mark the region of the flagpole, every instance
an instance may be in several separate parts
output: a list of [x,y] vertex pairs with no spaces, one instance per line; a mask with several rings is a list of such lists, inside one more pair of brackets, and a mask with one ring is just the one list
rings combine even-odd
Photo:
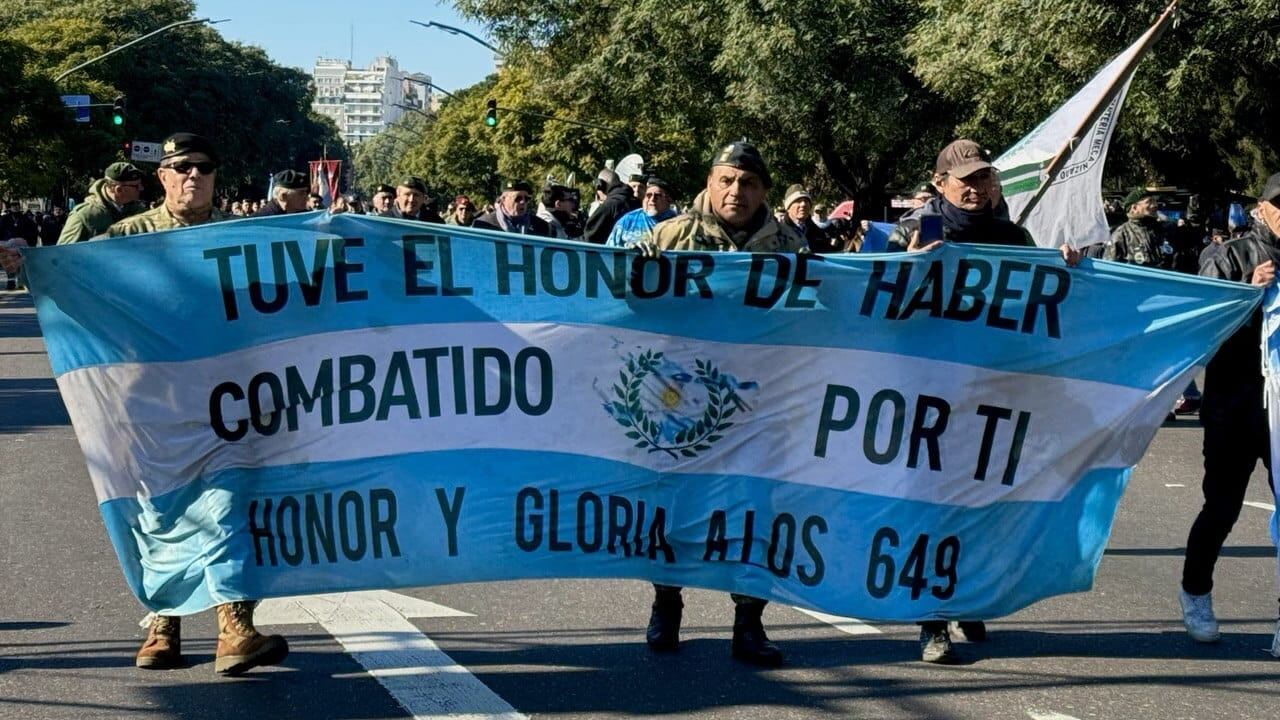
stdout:
[[1079,141],[1105,111],[1121,88],[1130,80],[1138,64],[1162,36],[1175,15],[1179,0],[1172,0],[1149,32],[1149,36],[1112,85],[1098,101],[1076,130],[1052,160],[1037,190],[1016,220],[1017,225],[1022,226],[1048,190],[1056,176],[1069,159]]

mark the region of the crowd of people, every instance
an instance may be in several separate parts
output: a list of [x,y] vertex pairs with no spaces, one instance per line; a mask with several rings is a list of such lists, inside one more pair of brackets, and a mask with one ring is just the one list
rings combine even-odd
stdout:
[[[426,182],[413,176],[375,187],[368,207],[354,198],[336,199],[328,211],[360,213],[539,237],[579,240],[653,255],[678,250],[790,253],[832,253],[854,251],[865,228],[852,224],[852,209],[847,203],[827,213],[801,184],[787,187],[776,215],[767,202],[774,180],[756,147],[741,140],[720,147],[710,161],[705,187],[681,209],[670,185],[654,174],[601,171],[595,182],[595,204],[584,214],[574,188],[550,181],[536,195],[530,182],[511,180],[491,205],[479,210],[468,196],[456,196],[442,215],[433,207]],[[1241,509],[1248,480],[1259,459],[1270,467],[1270,445],[1259,346],[1261,311],[1230,339],[1208,365],[1201,415],[1204,425],[1205,503],[1189,534],[1179,597],[1188,634],[1198,642],[1216,642],[1220,636],[1211,598],[1213,567]],[[139,200],[142,172],[125,162],[109,166],[57,235],[59,244],[209,223],[246,215],[263,216],[307,211],[320,202],[303,173],[285,169],[273,177],[271,196],[261,203],[214,204],[214,187],[219,160],[214,144],[199,136],[181,132],[166,139],[157,175],[165,196],[149,210]],[[1159,221],[1159,200],[1141,189],[1124,199],[1126,218],[1107,243],[1081,252],[1064,245],[1060,257],[1073,269],[1087,255],[1152,267],[1192,270],[1209,277],[1261,286],[1273,284],[1280,243],[1280,176],[1268,178],[1250,221],[1233,229],[1212,226],[1201,241],[1191,223],[1170,230]],[[913,192],[913,208],[903,216],[889,237],[889,251],[925,253],[947,242],[1034,247],[1034,237],[1011,220],[990,154],[971,140],[959,139],[938,154],[931,180]],[[282,637],[261,635],[253,626],[253,602],[233,602],[218,606],[219,634],[214,670],[227,675],[282,661],[289,648]],[[774,667],[783,662],[783,652],[768,638],[763,625],[764,600],[735,593],[732,655],[749,664]],[[679,587],[656,585],[645,640],[656,653],[678,650],[683,604]],[[137,667],[157,669],[181,666],[180,619],[157,615],[137,656]],[[957,661],[949,622],[927,619],[920,629],[921,659],[935,664]],[[5,235],[34,243],[36,220],[9,209],[0,220]],[[979,643],[988,637],[982,617],[957,623],[965,639]],[[9,274],[20,272],[23,256],[11,247],[0,247],[0,263]],[[1270,652],[1280,658],[1280,621]]]

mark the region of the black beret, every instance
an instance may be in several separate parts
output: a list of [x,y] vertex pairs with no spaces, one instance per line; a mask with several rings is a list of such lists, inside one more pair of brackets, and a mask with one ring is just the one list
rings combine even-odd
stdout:
[[290,169],[276,173],[273,177],[273,183],[275,187],[291,190],[309,189],[310,185],[308,177],[304,173]]
[[131,164],[126,162],[116,162],[108,166],[104,173],[105,178],[114,182],[125,182],[141,180],[144,175],[138,168]]
[[428,194],[427,186],[424,180],[416,176],[407,176],[399,182],[399,187],[405,187],[423,194]]
[[511,191],[520,191],[532,194],[533,190],[531,184],[523,180],[512,180],[507,183],[504,190]]
[[761,155],[754,145],[743,140],[728,144],[719,149],[711,161],[711,166],[728,166],[751,172],[759,176],[766,187],[771,187],[772,181],[765,163]]
[[657,187],[664,191],[668,196],[672,196],[672,190],[670,184],[666,181],[654,175],[650,175],[646,181],[646,185]]
[[215,163],[219,163],[219,157],[213,144],[204,137],[191,133],[179,132],[171,135],[163,142],[162,149],[164,154],[161,159],[162,162],[173,157],[194,153],[202,153]]
[[382,193],[395,194],[395,188],[388,184],[383,183],[376,186],[374,190],[374,194]]

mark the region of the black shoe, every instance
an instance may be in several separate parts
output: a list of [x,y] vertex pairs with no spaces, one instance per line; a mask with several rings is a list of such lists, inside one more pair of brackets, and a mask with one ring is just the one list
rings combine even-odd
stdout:
[[732,656],[736,659],[758,667],[775,668],[783,664],[783,654],[777,646],[770,641],[763,627],[761,618],[764,606],[762,602],[758,605],[750,604],[739,604],[735,606],[735,619],[732,642]]
[[947,626],[944,622],[940,629],[933,627],[922,627],[920,635],[921,653],[921,660],[928,663],[941,664],[956,664],[959,660],[959,656],[955,653]]
[[673,652],[679,649],[679,631],[682,619],[682,609],[683,605],[677,595],[673,603],[670,599],[660,597],[656,599],[653,604],[646,634],[646,641],[650,649],[657,652]]
[[980,643],[987,641],[987,630],[984,622],[980,621],[961,621],[957,623],[959,631],[968,642]]

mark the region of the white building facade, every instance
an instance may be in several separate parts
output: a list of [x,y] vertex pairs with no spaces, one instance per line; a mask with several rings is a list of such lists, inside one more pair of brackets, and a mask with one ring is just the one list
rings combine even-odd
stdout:
[[[372,137],[399,119],[405,111],[399,106],[407,104],[420,107],[430,107],[430,95],[426,86],[405,81],[408,74],[401,71],[394,57],[379,57],[366,69],[354,69],[348,60],[318,58],[313,70],[315,89],[313,108],[316,112],[333,119],[347,143],[354,146]],[[429,81],[426,75],[413,74],[412,77]]]

